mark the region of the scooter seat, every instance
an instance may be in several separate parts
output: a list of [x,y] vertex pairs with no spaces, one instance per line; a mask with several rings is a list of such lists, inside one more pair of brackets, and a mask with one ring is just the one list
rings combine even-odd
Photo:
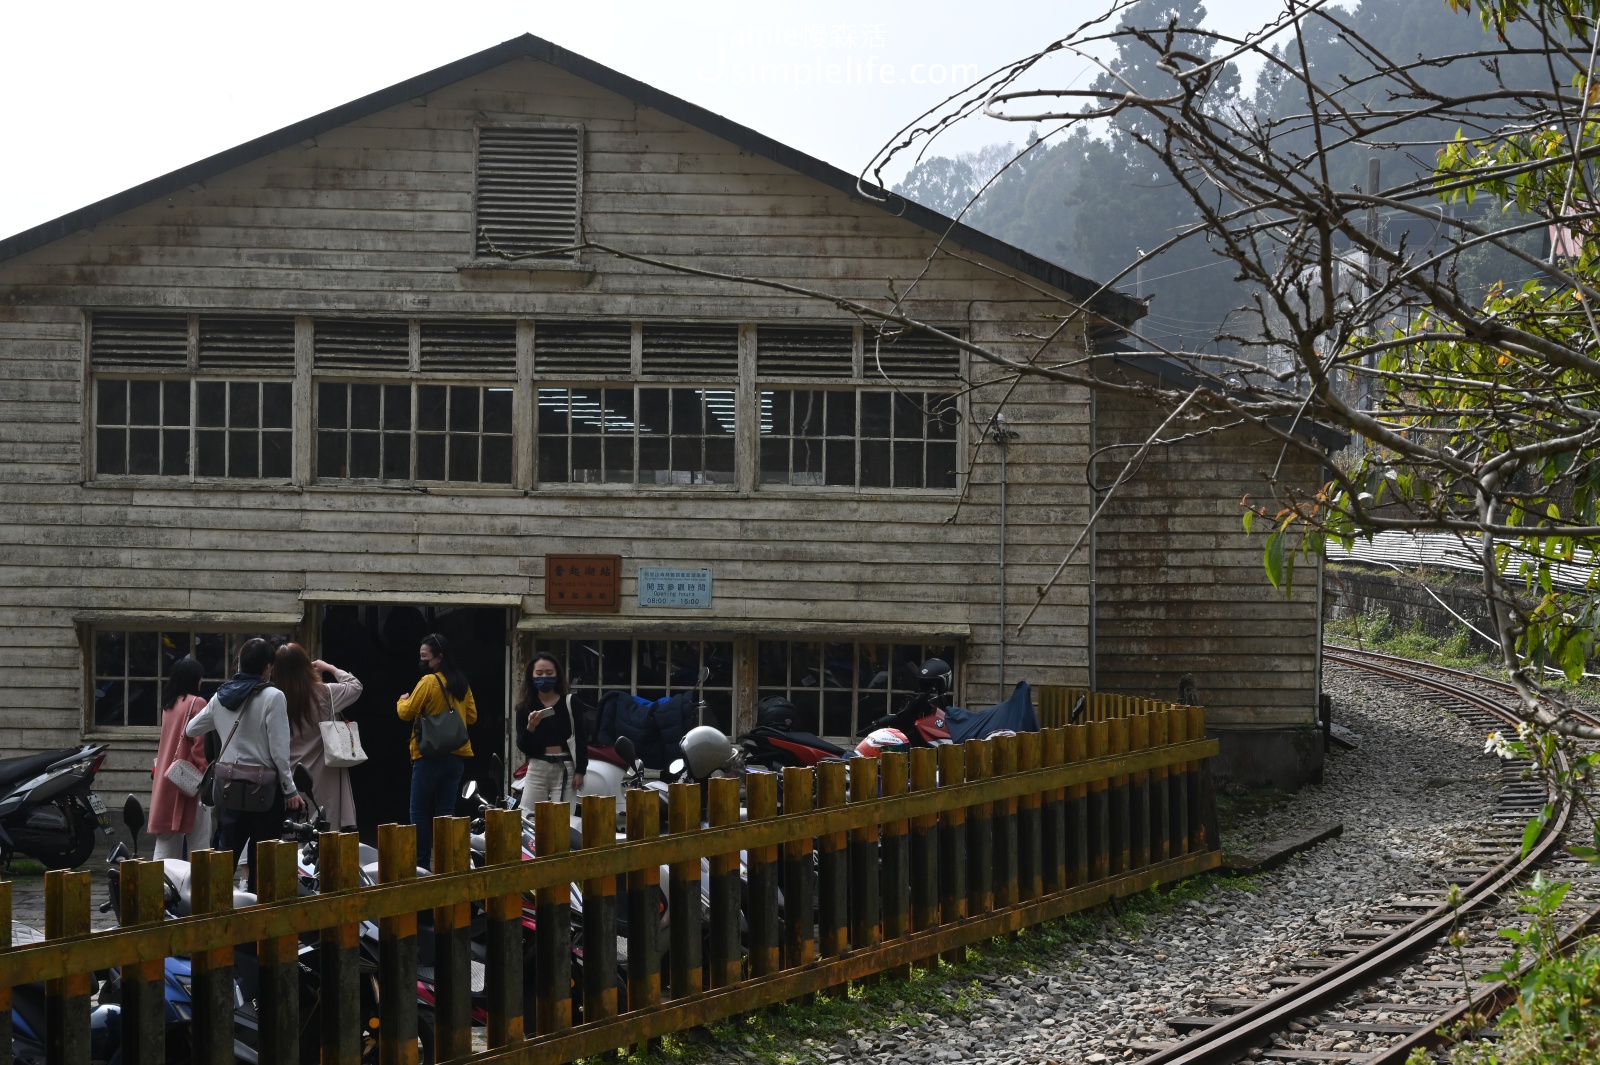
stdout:
[[39,774],[50,766],[63,759],[78,753],[80,748],[47,751],[19,758],[0,760],[0,789],[8,789]]

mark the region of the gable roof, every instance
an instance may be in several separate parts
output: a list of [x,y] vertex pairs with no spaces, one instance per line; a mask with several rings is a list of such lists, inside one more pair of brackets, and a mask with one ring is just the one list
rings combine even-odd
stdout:
[[1099,284],[916,203],[888,193],[885,201],[861,196],[855,176],[742,125],[531,34],[525,34],[147,181],[0,241],[1,262],[295,144],[520,58],[536,59],[700,129],[883,210],[1058,289],[1113,322],[1128,325],[1147,313],[1144,302],[1111,289],[1097,294]]

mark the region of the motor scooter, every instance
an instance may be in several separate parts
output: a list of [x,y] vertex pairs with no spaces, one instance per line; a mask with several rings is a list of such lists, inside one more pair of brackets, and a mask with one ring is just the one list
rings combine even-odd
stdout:
[[106,744],[85,744],[75,749],[58,749],[0,761],[0,862],[8,865],[15,854],[20,852],[41,862],[48,869],[74,868],[87,860],[93,850],[96,826],[109,836],[112,830],[105,803],[92,789],[94,778],[105,757]]

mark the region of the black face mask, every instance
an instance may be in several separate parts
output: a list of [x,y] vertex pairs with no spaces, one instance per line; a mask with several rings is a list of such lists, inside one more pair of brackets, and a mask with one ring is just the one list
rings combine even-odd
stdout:
[[434,671],[429,659],[419,659],[419,667],[421,671],[425,673]]

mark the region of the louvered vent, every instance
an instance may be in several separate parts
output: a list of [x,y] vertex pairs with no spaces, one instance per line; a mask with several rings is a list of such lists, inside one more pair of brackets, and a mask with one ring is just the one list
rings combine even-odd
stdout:
[[315,321],[315,362],[318,369],[373,370],[408,370],[410,365],[409,326],[405,320],[388,320],[326,319]]
[[931,378],[946,379],[958,378],[960,373],[960,349],[947,341],[921,333],[903,335],[893,340],[886,339],[876,343],[877,338],[869,331],[865,340],[864,373],[868,378],[879,376],[879,370],[892,377]]
[[[512,255],[572,245],[578,241],[579,183],[581,148],[580,131],[573,129],[481,127],[478,138],[476,255],[493,258],[496,250]],[[570,258],[571,253],[551,257]]]
[[516,373],[516,325],[510,321],[439,321],[423,321],[421,328],[421,368],[424,373],[495,375]]
[[140,369],[186,369],[188,354],[188,315],[138,315],[96,314],[92,321],[91,344],[91,361],[97,366],[115,366]]
[[199,324],[199,356],[201,369],[239,369],[294,370],[295,322],[292,317],[254,318],[201,316]]
[[594,375],[627,374],[631,372],[632,325],[628,322],[567,322],[539,320],[535,325],[535,372],[539,374],[575,374]]
[[853,376],[853,330],[847,327],[762,326],[757,328],[757,373],[765,377],[800,377],[849,378]]
[[738,373],[738,326],[729,324],[647,324],[643,326],[641,361],[642,372],[647,375],[689,375],[703,377],[736,377]]

